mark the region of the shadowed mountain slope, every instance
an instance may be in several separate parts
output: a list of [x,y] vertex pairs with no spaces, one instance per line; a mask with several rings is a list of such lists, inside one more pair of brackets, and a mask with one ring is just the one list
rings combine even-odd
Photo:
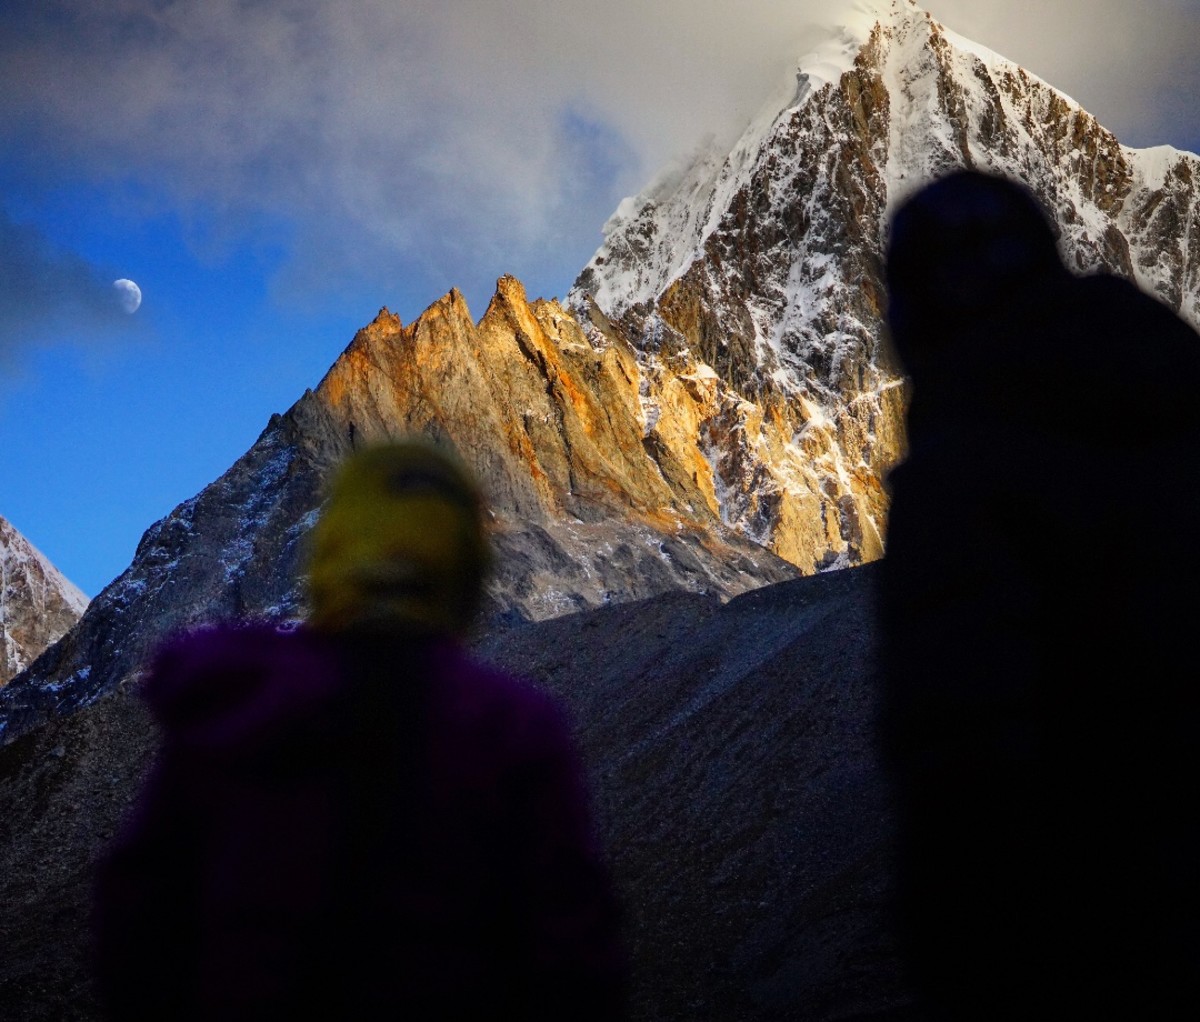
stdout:
[[[875,565],[761,587],[723,605],[716,597],[684,592],[492,630],[476,640],[479,656],[529,676],[567,704],[592,778],[597,814],[623,902],[635,973],[635,1018],[706,1020],[908,1018],[908,995],[888,927],[891,839],[888,794],[875,749],[877,684],[872,616]],[[119,691],[0,749],[0,815],[12,835],[0,848],[0,946],[0,1015],[10,1022],[98,1018],[85,971],[90,864],[113,831],[154,751],[154,729],[131,693]]]

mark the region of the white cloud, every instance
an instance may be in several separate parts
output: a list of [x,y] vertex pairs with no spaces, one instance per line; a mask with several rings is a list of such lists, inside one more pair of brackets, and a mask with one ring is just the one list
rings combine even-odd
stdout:
[[[621,196],[638,189],[663,162],[691,147],[705,133],[729,134],[753,111],[776,79],[807,49],[814,23],[832,21],[855,0],[665,0],[661,1],[497,0],[175,0],[62,0],[0,14],[0,131],[47,174],[140,182],[167,202],[199,210],[233,232],[247,223],[287,223],[292,249],[287,271],[292,287],[337,286],[336,271],[382,282],[416,268],[439,287],[469,287],[505,272],[567,280],[599,241],[598,229]],[[1151,0],[1136,6],[1102,0],[929,0],[927,7],[950,27],[1016,60],[1075,97],[1127,142],[1200,144],[1200,122],[1189,104],[1197,85],[1198,5],[1180,0]]]

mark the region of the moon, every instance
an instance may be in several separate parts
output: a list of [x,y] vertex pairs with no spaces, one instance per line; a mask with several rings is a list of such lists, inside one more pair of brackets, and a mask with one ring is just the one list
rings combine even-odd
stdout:
[[113,282],[113,288],[117,291],[118,300],[123,310],[129,314],[134,313],[140,306],[142,299],[142,293],[139,287],[134,281],[122,278]]

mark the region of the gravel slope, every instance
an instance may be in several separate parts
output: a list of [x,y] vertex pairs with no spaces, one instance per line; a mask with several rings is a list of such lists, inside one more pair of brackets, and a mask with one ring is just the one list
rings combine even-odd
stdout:
[[[875,750],[876,679],[871,604],[875,568],[870,565],[765,587],[722,604],[714,597],[680,593],[484,634],[476,644],[481,656],[540,681],[569,704],[593,780],[597,814],[625,907],[635,967],[635,1016],[638,1020],[903,1019],[914,1018],[886,921],[890,886],[890,813]],[[56,721],[0,750],[0,815],[6,834],[0,849],[0,1016],[8,1022],[99,1019],[87,974],[88,894],[92,863],[118,822],[156,747],[153,727],[132,694],[118,691],[70,719]]]

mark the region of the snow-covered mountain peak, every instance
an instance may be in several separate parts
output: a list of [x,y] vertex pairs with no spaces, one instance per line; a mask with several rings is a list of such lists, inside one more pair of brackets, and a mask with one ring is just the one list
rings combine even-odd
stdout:
[[[1131,276],[1194,321],[1200,320],[1200,301],[1188,272],[1181,272],[1190,247],[1185,238],[1171,239],[1168,218],[1186,235],[1194,230],[1194,156],[1166,147],[1138,151],[1123,146],[1071,98],[992,49],[946,28],[911,0],[856,0],[830,9],[823,36],[779,82],[733,146],[722,153],[711,141],[698,148],[691,161],[663,173],[640,195],[625,199],[604,228],[604,241],[573,286],[568,302],[578,310],[590,296],[605,313],[619,317],[632,308],[655,302],[699,260],[719,233],[732,238],[748,213],[743,204],[754,195],[756,219],[788,215],[783,185],[822,171],[818,166],[798,167],[792,161],[817,157],[820,137],[840,146],[847,138],[830,119],[829,103],[839,106],[834,119],[849,111],[851,134],[874,147],[869,168],[878,174],[882,229],[895,206],[921,184],[958,166],[974,166],[1021,178],[1043,196],[1059,223],[1065,256],[1082,272],[1103,267]],[[759,335],[771,336],[779,318],[755,316]],[[1169,218],[1150,197],[1165,188],[1171,193]],[[1129,243],[1153,247],[1154,257],[1130,258]]]
[[905,37],[910,26],[935,24],[912,0],[855,0],[832,9],[829,22],[822,27],[823,36],[780,78],[730,150],[722,150],[714,138],[704,139],[688,160],[664,169],[640,194],[625,198],[603,228],[604,240],[573,290],[569,303],[580,309],[587,294],[608,314],[619,315],[632,306],[654,299],[670,280],[685,272],[719,223],[734,196],[746,185],[763,150],[771,147],[774,136],[816,94],[839,83],[843,75],[853,70],[872,34],[880,29],[890,38]]
[[[583,313],[593,304],[637,335],[639,367],[648,378],[664,372],[668,361],[719,382],[721,412],[702,429],[723,520],[802,565],[821,568],[871,558],[880,550],[887,504],[881,481],[902,448],[902,377],[885,344],[883,256],[891,213],[913,190],[960,166],[990,171],[1024,181],[1041,200],[1055,224],[1063,257],[1079,273],[1105,270],[1127,277],[1200,326],[1200,159],[1167,147],[1138,151],[1124,146],[1076,102],[996,51],[947,29],[911,0],[861,0],[829,8],[830,23],[724,154],[706,145],[690,163],[664,174],[608,221],[603,243],[571,289],[569,303]],[[827,559],[794,530],[802,507],[819,508]]]

